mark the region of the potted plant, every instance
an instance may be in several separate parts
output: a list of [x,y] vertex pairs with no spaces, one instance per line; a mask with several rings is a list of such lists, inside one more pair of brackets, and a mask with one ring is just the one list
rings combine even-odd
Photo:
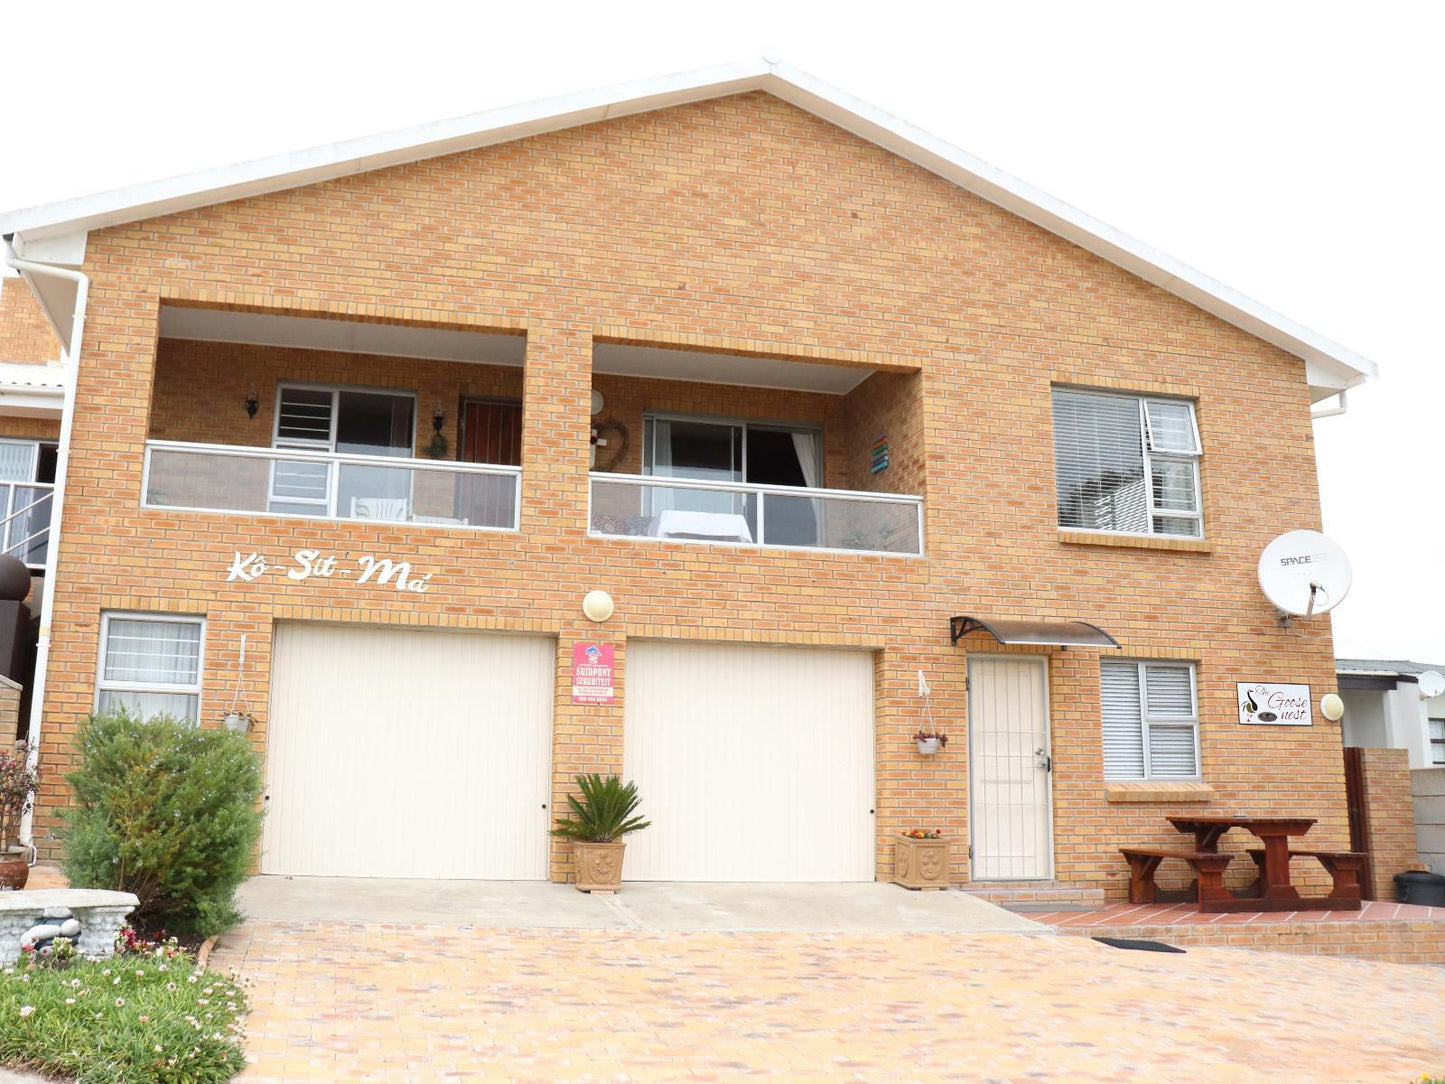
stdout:
[[940,828],[926,829],[916,828],[902,832],[895,844],[893,882],[907,888],[918,890],[940,890],[948,887],[950,860],[949,842],[944,839]]
[[918,752],[923,755],[933,755],[947,746],[948,738],[945,733],[931,728],[925,727],[918,730],[913,737],[917,744]]
[[39,772],[27,765],[27,746],[18,742],[13,752],[0,752],[0,889],[23,889],[28,878],[29,864],[29,848],[16,845],[21,820],[32,807],[34,793],[39,783]]
[[623,783],[616,775],[604,776],[593,773],[575,777],[581,796],[568,794],[570,815],[557,820],[551,834],[572,840],[576,865],[575,888],[588,892],[614,892],[619,888],[625,844],[621,841],[624,836],[648,827],[650,822],[636,815],[640,800],[635,782]]

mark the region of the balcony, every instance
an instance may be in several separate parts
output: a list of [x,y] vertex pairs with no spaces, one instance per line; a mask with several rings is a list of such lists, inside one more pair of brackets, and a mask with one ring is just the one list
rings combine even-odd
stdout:
[[300,517],[315,519],[432,525],[464,529],[517,530],[522,468],[485,464],[154,440],[147,442],[142,503],[146,508]]
[[923,551],[922,498],[917,496],[788,486],[714,482],[610,473],[591,474],[590,532],[593,536],[642,538],[823,551],[921,556]]
[[44,568],[47,558],[53,487],[52,483],[30,483],[8,482],[0,484],[0,510],[4,515],[0,523],[0,539],[4,553],[19,559],[32,568]]

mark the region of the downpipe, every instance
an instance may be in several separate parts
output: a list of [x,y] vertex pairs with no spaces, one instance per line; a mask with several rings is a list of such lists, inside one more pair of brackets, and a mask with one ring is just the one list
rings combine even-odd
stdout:
[[[81,351],[90,279],[84,272],[17,258],[6,240],[5,263],[18,271],[68,280],[77,284],[69,348],[62,351],[64,390],[52,502],[41,618],[32,686],[27,743],[27,766],[33,769],[38,764],[50,641],[50,624],[53,614],[64,502],[78,378],[78,362]],[[20,843],[29,849],[29,864],[33,866],[39,857],[33,836],[33,800],[31,807],[23,816],[20,828]]]

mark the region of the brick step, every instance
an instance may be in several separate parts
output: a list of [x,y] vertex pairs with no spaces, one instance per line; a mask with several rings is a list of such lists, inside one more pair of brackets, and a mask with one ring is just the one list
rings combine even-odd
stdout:
[[1106,903],[1103,888],[1096,886],[1085,886],[1053,881],[1019,881],[1015,882],[967,882],[959,886],[964,891],[1014,912],[1074,910],[1090,910],[1102,908]]

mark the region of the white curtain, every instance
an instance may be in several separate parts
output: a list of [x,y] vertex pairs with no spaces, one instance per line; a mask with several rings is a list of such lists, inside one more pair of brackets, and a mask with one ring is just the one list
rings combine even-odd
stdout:
[[[651,458],[645,469],[647,473],[664,477],[671,476],[673,467],[671,435],[671,422],[654,418],[651,423],[652,441],[650,452]],[[644,515],[655,515],[676,506],[676,490],[649,487],[644,492],[647,498],[642,511]]]
[[113,619],[108,622],[103,679],[110,681],[175,685],[192,685],[197,683],[201,625],[191,622],[149,621]]
[[34,476],[34,462],[36,451],[36,445],[32,443],[4,442],[0,440],[0,482],[30,482]]
[[819,433],[804,431],[793,431],[791,435],[796,455],[807,487],[818,488],[821,482],[819,463]]

